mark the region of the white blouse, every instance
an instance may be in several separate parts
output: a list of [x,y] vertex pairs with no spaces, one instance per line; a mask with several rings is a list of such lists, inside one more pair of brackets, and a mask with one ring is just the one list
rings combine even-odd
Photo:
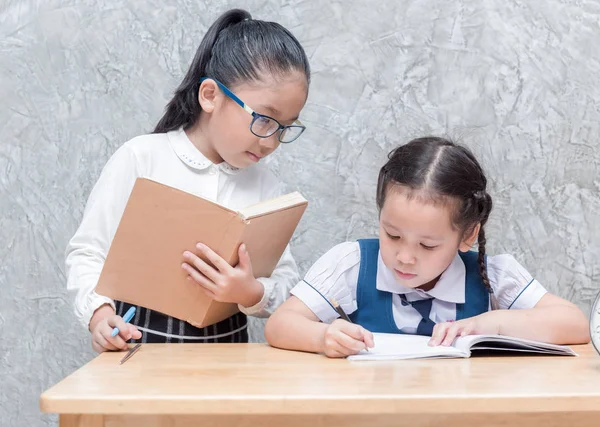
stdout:
[[[66,252],[67,289],[75,295],[75,314],[86,328],[95,310],[104,304],[115,305],[111,299],[97,294],[94,290],[100,275],[109,248],[136,178],[141,177],[148,178],[213,201],[232,209],[240,209],[281,194],[283,188],[276,177],[261,164],[256,164],[244,169],[235,168],[225,163],[213,164],[191,142],[182,129],[164,134],[153,134],[136,137],[122,145],[107,162],[89,197],[80,226],[68,244]],[[257,278],[264,286],[264,296],[254,307],[240,307],[241,312],[259,317],[267,316],[288,297],[290,288],[299,281],[299,276],[296,264],[288,246],[270,278]]]
[[[305,303],[322,322],[330,323],[340,316],[323,297],[336,299],[348,315],[357,309],[357,285],[360,268],[360,248],[358,242],[345,242],[334,247],[321,257],[311,268],[303,280],[292,289],[291,293]],[[403,332],[414,334],[422,318],[418,311],[410,305],[402,305],[401,294],[410,302],[434,297],[429,319],[437,323],[456,319],[456,304],[465,303],[465,266],[458,253],[440,278],[434,288],[427,292],[422,290],[405,287],[396,282],[393,272],[387,268],[379,253],[376,280],[376,286],[378,290],[392,293],[393,315],[397,327]],[[500,309],[524,309],[533,308],[547,291],[510,255],[487,256],[487,268],[490,284],[498,301]]]

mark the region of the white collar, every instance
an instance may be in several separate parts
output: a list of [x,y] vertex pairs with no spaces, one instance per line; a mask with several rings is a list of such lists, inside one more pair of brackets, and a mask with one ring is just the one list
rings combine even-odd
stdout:
[[376,288],[381,291],[384,291],[396,294],[415,294],[424,297],[432,297],[440,300],[458,304],[465,303],[465,286],[466,268],[461,258],[457,253],[450,265],[442,274],[433,289],[427,292],[419,289],[415,289],[403,286],[397,282],[393,272],[385,266],[379,252],[377,269]]
[[[188,137],[182,127],[177,130],[171,131],[167,133],[171,146],[174,151],[181,161],[191,168],[198,170],[205,170],[214,164],[198,150]],[[224,162],[214,166],[218,166],[221,170],[230,174],[235,174],[243,170],[242,169],[234,167]]]

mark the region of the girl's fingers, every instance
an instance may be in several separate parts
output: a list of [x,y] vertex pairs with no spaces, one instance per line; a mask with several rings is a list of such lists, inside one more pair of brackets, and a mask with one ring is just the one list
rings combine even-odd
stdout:
[[446,335],[447,329],[449,328],[450,324],[451,323],[446,322],[442,323],[436,324],[433,330],[432,336],[429,342],[430,347],[431,346],[435,346],[440,345],[441,341],[442,342]]
[[141,330],[140,332],[137,328],[137,327],[131,324],[128,324],[129,334],[133,339],[140,339],[142,336]]
[[342,332],[346,335],[356,340],[360,340],[362,341],[364,330],[361,326],[356,324],[350,323],[344,320],[338,319],[336,322],[336,326],[338,330]]
[[366,345],[367,348],[373,348],[375,344],[374,343],[374,337],[372,333],[372,332],[369,331],[363,328],[363,340]]
[[187,272],[192,279],[206,290],[212,293],[216,292],[218,288],[216,284],[208,278],[187,263],[182,264],[183,269]]
[[[116,326],[119,330],[119,334],[123,339],[127,340],[129,335],[129,324],[124,321],[122,317],[117,315],[114,315],[107,318],[107,323],[110,328],[110,334],[112,334],[112,329]],[[107,334],[106,330],[102,327],[103,335]]]
[[118,349],[117,347],[116,347],[105,338],[101,333],[97,333],[94,337],[93,339],[95,343],[103,349],[103,351],[114,351]]
[[362,340],[362,333],[359,340],[353,337],[348,335],[342,331],[338,331],[332,338],[342,347],[344,354],[355,354],[367,348],[367,346]]
[[451,345],[462,330],[462,325],[458,323],[453,323],[451,327],[449,328],[448,329],[445,337],[441,345],[445,346],[449,346]]
[[[186,251],[184,254],[184,258],[189,266],[196,270],[204,276],[213,282],[217,282],[220,276],[220,272],[207,263],[202,259],[194,254],[190,252]],[[189,270],[186,267],[186,271],[191,274]]]
[[198,243],[196,247],[214,266],[218,271],[224,274],[228,273],[232,268],[225,260],[210,248],[202,243]]

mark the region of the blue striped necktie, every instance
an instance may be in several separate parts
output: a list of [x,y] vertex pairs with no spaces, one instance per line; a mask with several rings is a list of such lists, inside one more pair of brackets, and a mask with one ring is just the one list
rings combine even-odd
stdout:
[[433,332],[433,329],[436,323],[430,319],[430,315],[432,306],[433,298],[426,299],[409,302],[404,294],[400,294],[401,299],[403,305],[410,305],[420,314],[422,318],[417,328],[417,334],[431,336]]

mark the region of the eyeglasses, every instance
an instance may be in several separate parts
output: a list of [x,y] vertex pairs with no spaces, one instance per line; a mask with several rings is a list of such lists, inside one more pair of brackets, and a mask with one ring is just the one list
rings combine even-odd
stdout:
[[302,134],[306,128],[299,120],[294,121],[292,125],[283,125],[273,118],[268,116],[257,113],[247,105],[224,85],[215,79],[204,77],[200,79],[200,83],[208,79],[215,81],[219,87],[225,94],[239,105],[253,117],[250,127],[250,131],[256,136],[262,138],[267,138],[279,132],[278,139],[281,143],[290,143],[297,139]]

